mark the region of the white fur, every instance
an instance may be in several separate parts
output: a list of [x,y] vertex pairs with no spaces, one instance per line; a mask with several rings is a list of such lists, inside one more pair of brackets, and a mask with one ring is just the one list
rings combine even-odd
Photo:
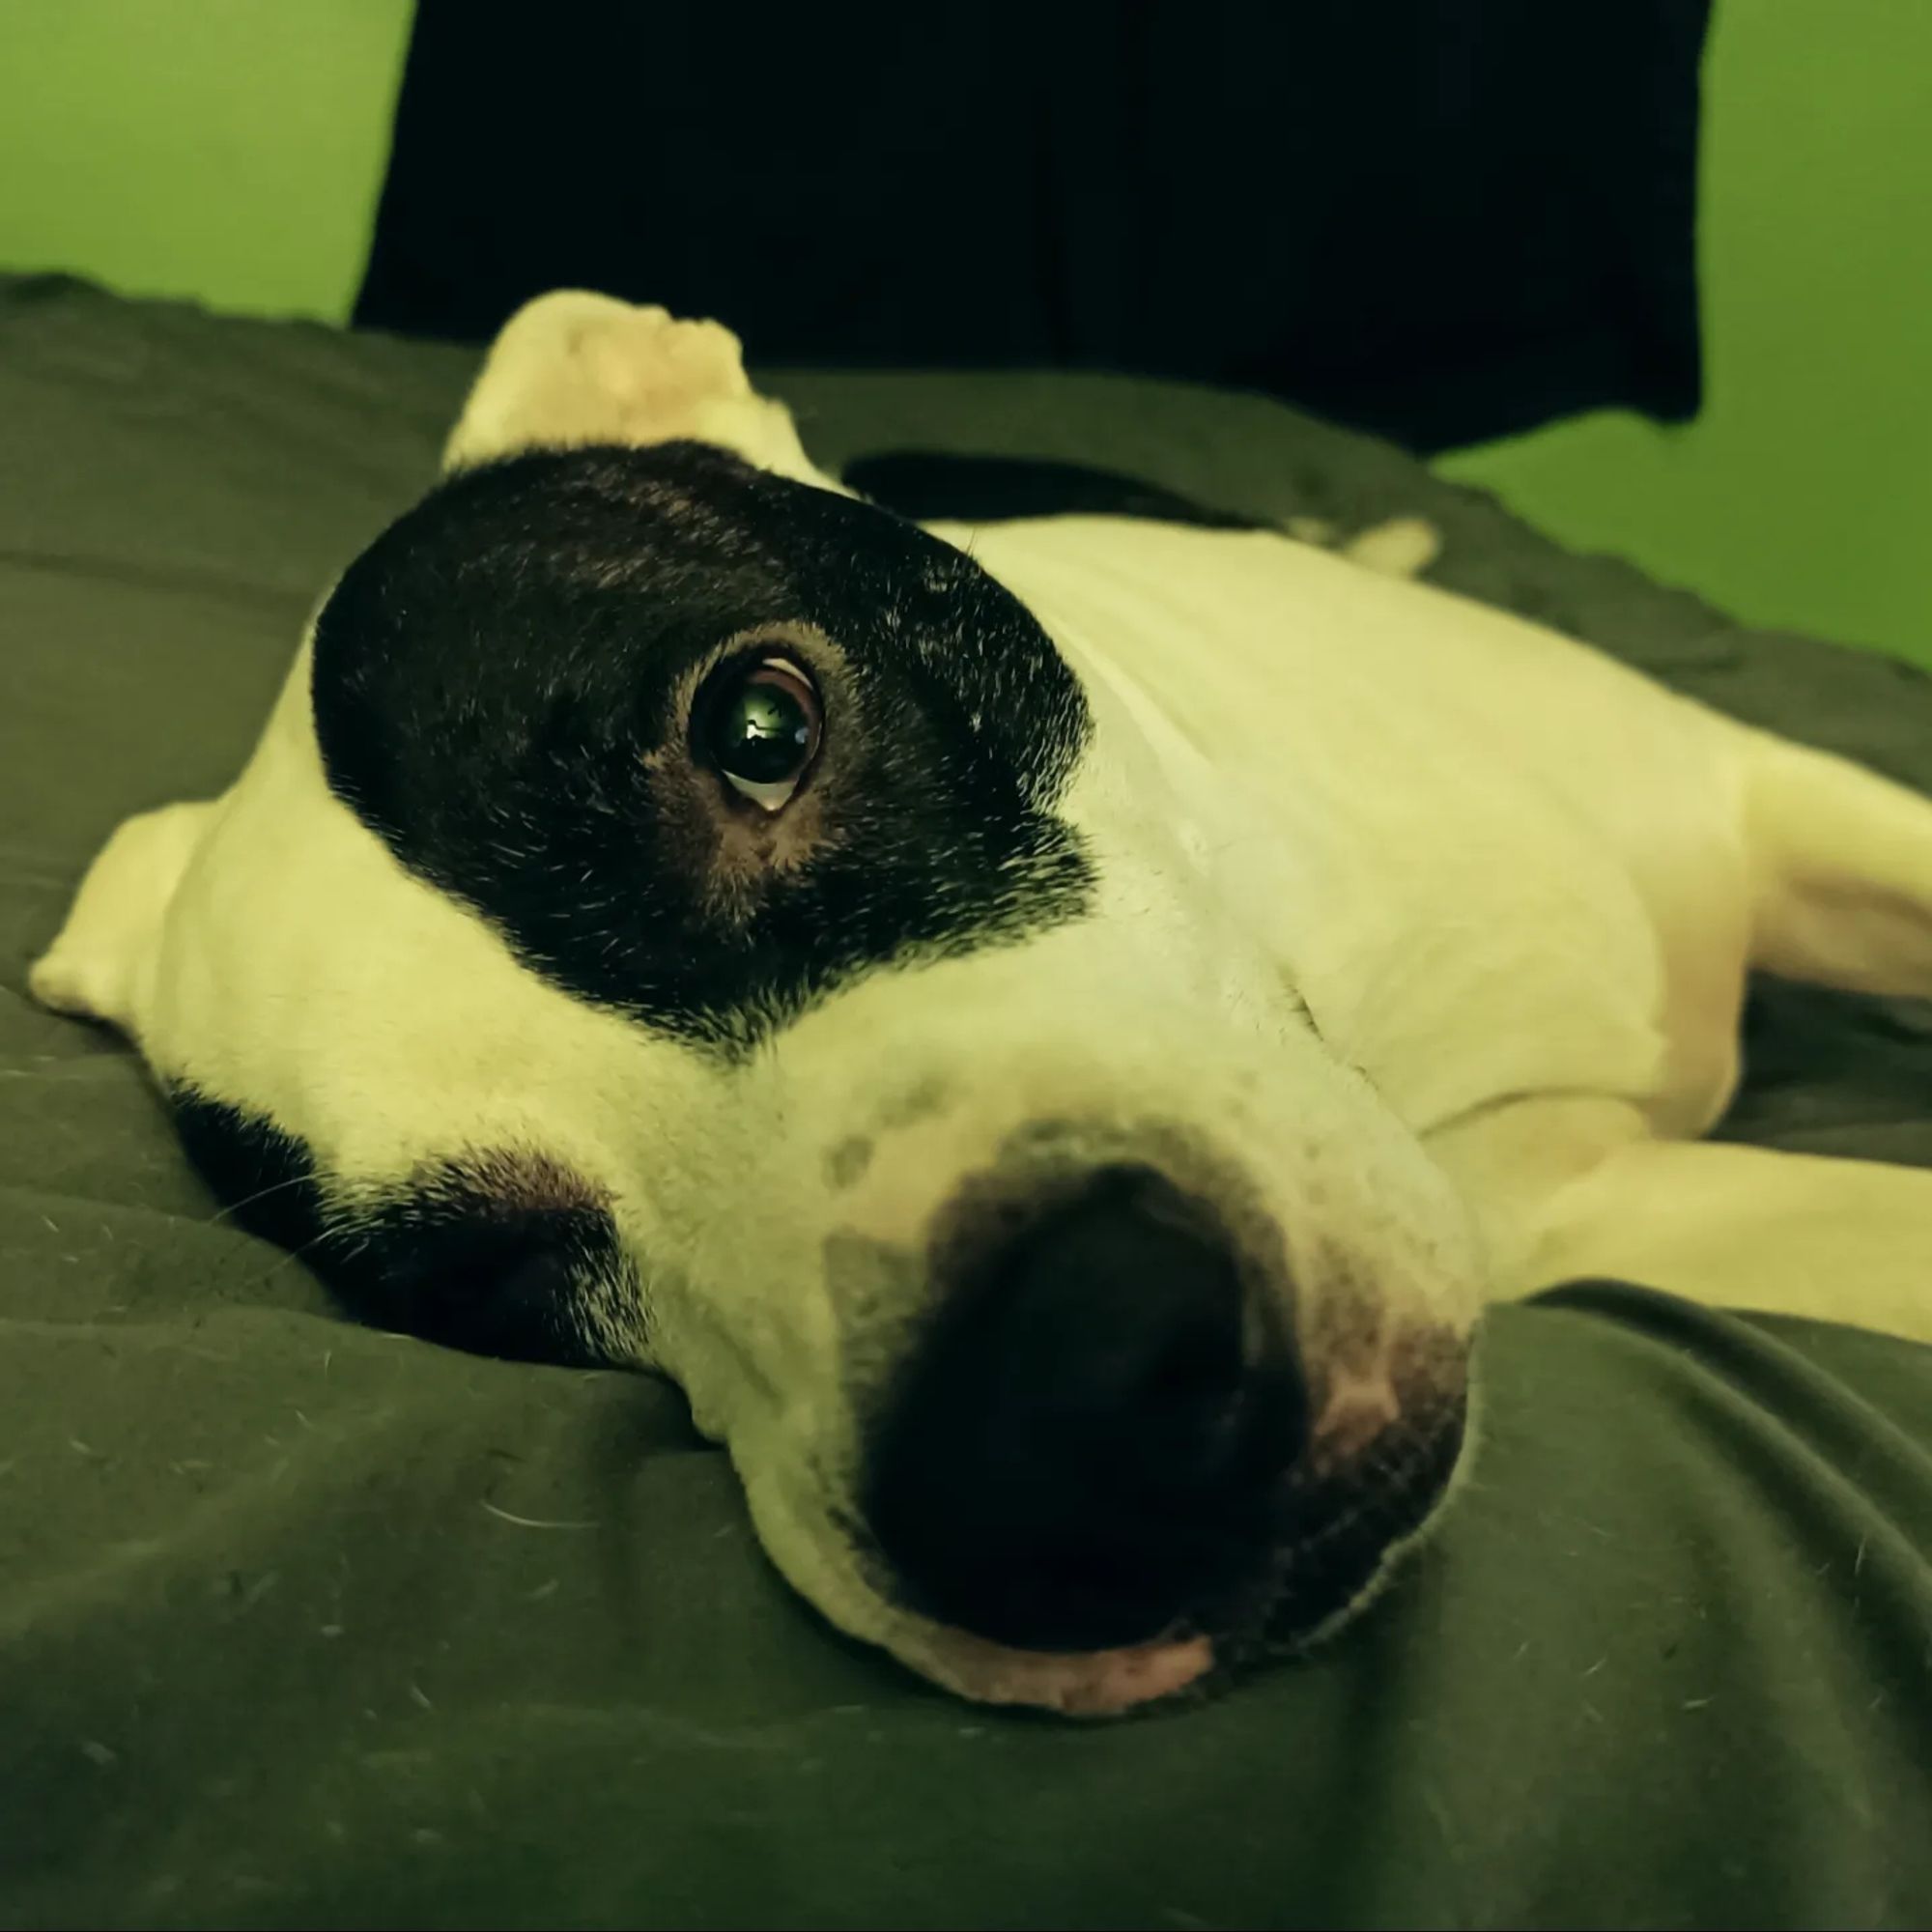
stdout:
[[[1185,1680],[1204,1660],[1160,1649],[1049,1662],[998,1652],[886,1606],[830,1527],[856,1451],[837,1351],[861,1317],[878,1348],[921,1310],[881,1258],[911,1251],[957,1180],[1035,1118],[1083,1122],[1098,1153],[1182,1120],[1246,1179],[1286,1242],[1317,1350],[1325,1308],[1372,1284],[1381,1340],[1327,1367],[1367,1415],[1386,1384],[1377,1349],[1417,1322],[1466,1330],[1483,1299],[1583,1273],[1626,1274],[1691,1294],[1932,1335],[1932,1175],[1687,1144],[1716,1122],[1736,1082],[1738,1011],[1748,964],[1893,992],[1932,992],[1932,806],[1849,766],[1747,731],[1537,626],[1405,580],[1428,546],[1403,524],[1353,560],[1283,536],[1063,519],[940,530],[1032,608],[1084,685],[1096,733],[1064,806],[1095,855],[1097,915],[1017,946],[870,977],[826,1000],[743,1066],[726,1068],[541,982],[470,913],[409,874],[327,788],[309,717],[305,646],[250,764],[222,799],[134,819],[104,849],[31,985],[46,1005],[113,1020],[160,1071],[256,1109],[308,1142],[339,1203],[466,1147],[538,1148],[606,1189],[626,1245],[645,1262],[650,1311],[603,1310],[606,1346],[676,1376],[703,1427],[727,1440],[773,1558],[834,1621],[971,1694],[1104,1711]],[[531,305],[504,330],[448,447],[457,465],[536,442],[699,436],[823,488],[782,408],[752,394],[727,332],[574,292]],[[873,1149],[848,1191],[825,1181],[840,1148]]]

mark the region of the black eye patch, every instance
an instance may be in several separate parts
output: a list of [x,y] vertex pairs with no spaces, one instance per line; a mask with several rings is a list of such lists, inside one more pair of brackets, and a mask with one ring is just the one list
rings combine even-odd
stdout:
[[[1078,685],[1030,612],[965,556],[887,511],[763,473],[706,446],[532,453],[453,477],[385,533],[344,575],[317,625],[312,698],[329,785],[411,869],[479,912],[532,968],[570,992],[697,1043],[742,1050],[853,976],[898,959],[1009,942],[1084,912],[1092,875],[1073,831],[1053,812],[1092,727]],[[843,714],[827,719],[844,776],[836,828],[806,864],[774,870],[724,914],[688,863],[648,761],[679,733],[678,694],[725,643],[762,627],[807,629],[835,642],[846,671]]]

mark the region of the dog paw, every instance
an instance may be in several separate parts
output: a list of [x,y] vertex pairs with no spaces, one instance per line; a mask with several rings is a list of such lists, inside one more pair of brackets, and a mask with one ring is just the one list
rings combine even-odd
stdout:
[[1429,569],[1442,554],[1443,542],[1439,529],[1425,518],[1411,516],[1390,519],[1348,536],[1330,520],[1297,515],[1281,526],[1294,540],[1332,552],[1378,574],[1415,579]]
[[88,962],[57,949],[31,964],[27,977],[27,988],[32,999],[44,1009],[70,1017],[93,1019],[102,1017],[108,1003]]
[[1440,530],[1424,517],[1410,516],[1389,520],[1360,532],[1341,546],[1341,553],[1351,560],[1380,574],[1413,579],[1419,576],[1437,560],[1443,548]]

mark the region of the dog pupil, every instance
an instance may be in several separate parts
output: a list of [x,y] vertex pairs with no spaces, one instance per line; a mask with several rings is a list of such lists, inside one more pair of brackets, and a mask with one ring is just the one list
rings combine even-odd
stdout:
[[770,682],[748,682],[740,687],[724,714],[714,751],[724,771],[753,783],[781,781],[796,771],[809,747],[810,724],[798,698],[781,687]]

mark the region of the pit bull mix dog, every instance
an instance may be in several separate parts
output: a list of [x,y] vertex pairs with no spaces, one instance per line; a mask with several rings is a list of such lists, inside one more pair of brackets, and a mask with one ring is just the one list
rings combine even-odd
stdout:
[[1732,1095],[1747,968],[1889,995],[1932,994],[1932,805],[1850,765],[1736,725],[1546,630],[1277,534],[1080,516],[920,527],[856,497],[811,465],[783,408],[753,393],[726,330],[567,292],[526,307],[491,351],[431,495],[356,558],[322,603],[255,754],[229,792],[132,819],[104,847],[31,985],[46,1006],[113,1023],[139,1043],[201,1167],[251,1220],[300,1245],[355,1308],[391,1326],[500,1351],[662,1369],[733,1456],[769,1555],[834,1623],[970,1697],[1118,1712],[1347,1616],[1437,1507],[1466,1442],[1468,1337],[1483,1303],[1577,1276],[1617,1276],[1713,1301],[1932,1336],[1932,1174],[1698,1143]]

